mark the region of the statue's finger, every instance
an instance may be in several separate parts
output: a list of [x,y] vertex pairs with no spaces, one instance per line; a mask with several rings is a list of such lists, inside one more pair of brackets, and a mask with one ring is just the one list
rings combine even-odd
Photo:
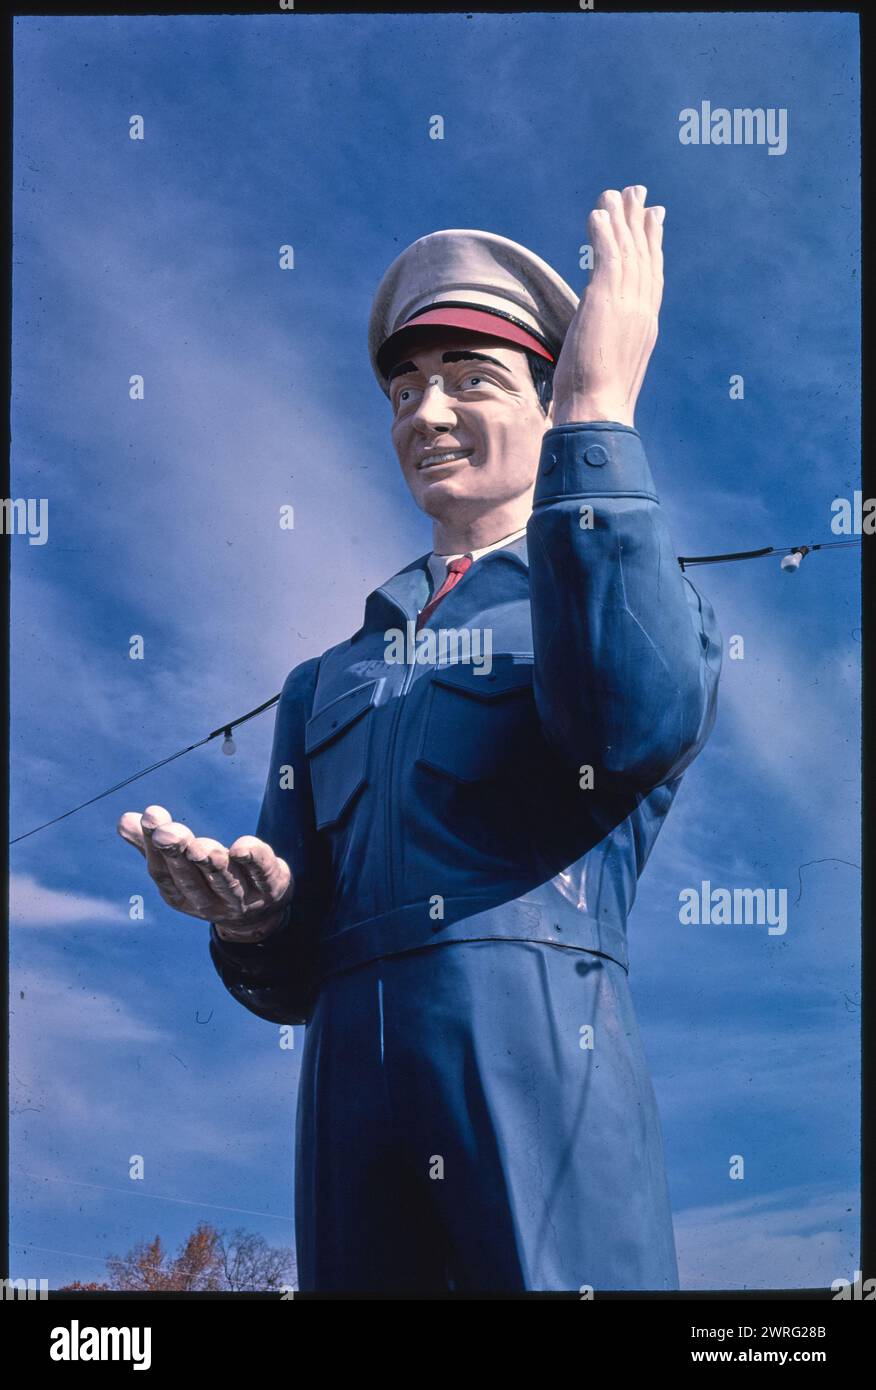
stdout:
[[219,841],[205,837],[195,837],[186,845],[185,852],[186,858],[197,867],[216,896],[232,911],[242,909],[245,895],[245,887],[238,876],[229,868],[228,851]]
[[141,825],[144,837],[147,859],[151,867],[153,863],[161,863],[151,851],[153,836],[156,830],[163,826],[174,823],[171,814],[165,808],[155,805],[150,805],[144,812],[141,818]]
[[194,838],[194,834],[188,826],[171,820],[170,822],[161,824],[150,830],[144,823],[144,830],[150,835],[151,843],[164,853],[177,854],[182,853],[187,843]]
[[652,293],[651,280],[651,255],[645,228],[645,217],[644,200],[647,190],[643,185],[631,185],[623,190],[622,199],[624,212],[633,245],[638,267],[638,293],[640,301],[650,309]]
[[[270,846],[253,836],[238,837],[229,850],[229,861],[244,881],[248,880],[255,892],[265,903],[275,901],[285,893],[291,880],[291,873],[286,862],[278,857]],[[248,905],[258,905],[254,902]]]
[[186,846],[196,837],[189,827],[171,820],[157,825],[148,837],[151,852],[155,859],[156,872],[169,879],[169,887],[200,912],[208,910],[212,899],[210,887],[200,870],[185,858]]
[[635,244],[626,217],[622,195],[616,190],[611,189],[604,191],[599,200],[599,205],[608,212],[611,220],[612,231],[619,247],[623,272],[623,294],[633,299],[638,292],[639,270]]
[[186,849],[195,838],[190,831],[183,837],[179,832],[188,829],[174,823],[169,826],[160,827],[153,836],[153,847],[162,858],[164,870],[170,877],[173,891],[183,898],[187,909],[207,919],[227,913],[227,904],[215,893],[199,865],[188,858]]
[[116,826],[117,833],[125,840],[136,848],[146,857],[146,848],[144,835],[141,822],[141,814],[133,812],[125,812],[119,819]]
[[622,263],[619,248],[613,234],[610,215],[607,210],[602,208],[591,211],[588,228],[589,238],[594,250],[594,270],[590,283],[600,279],[620,283],[622,275]]
[[647,192],[646,188],[641,185],[631,185],[624,189],[622,195],[623,207],[628,226],[634,236],[643,232],[644,214],[644,202]]
[[663,219],[665,215],[665,208],[657,206],[647,210],[645,218],[645,231],[649,248],[651,267],[651,302],[652,310],[656,314],[659,310],[662,299],[664,279],[664,261],[662,248],[663,230]]
[[141,816],[141,826],[143,834],[147,864],[150,874],[163,892],[167,890],[173,891],[173,881],[169,873],[164,857],[153,844],[153,836],[158,829],[174,823],[169,811],[159,805],[149,805]]

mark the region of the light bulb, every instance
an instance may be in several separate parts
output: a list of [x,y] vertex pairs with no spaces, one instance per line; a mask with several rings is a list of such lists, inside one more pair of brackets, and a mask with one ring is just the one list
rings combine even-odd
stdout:
[[799,551],[795,551],[790,554],[783,556],[781,560],[781,567],[783,571],[790,572],[794,572],[799,569],[803,556],[803,552]]
[[232,737],[230,729],[225,731],[225,735],[222,747],[222,753],[230,756],[234,754],[236,750],[236,746]]

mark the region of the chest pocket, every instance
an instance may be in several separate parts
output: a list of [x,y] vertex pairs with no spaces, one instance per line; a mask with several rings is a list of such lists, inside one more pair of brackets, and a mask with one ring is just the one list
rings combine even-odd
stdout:
[[320,709],[305,725],[305,751],[309,762],[317,830],[336,824],[345,814],[367,781],[367,762],[371,710],[380,684],[379,680],[372,680],[353,688]]
[[492,671],[482,675],[473,665],[460,663],[437,668],[431,679],[417,761],[422,765],[464,783],[475,782],[497,776],[510,769],[531,741],[537,722],[532,692],[533,657],[504,654],[493,658]]

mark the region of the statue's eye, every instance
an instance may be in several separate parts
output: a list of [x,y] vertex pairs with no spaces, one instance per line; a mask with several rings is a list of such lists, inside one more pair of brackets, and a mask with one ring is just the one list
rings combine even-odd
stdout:
[[482,379],[479,375],[469,375],[466,379],[469,384],[473,383],[476,385],[481,383]]

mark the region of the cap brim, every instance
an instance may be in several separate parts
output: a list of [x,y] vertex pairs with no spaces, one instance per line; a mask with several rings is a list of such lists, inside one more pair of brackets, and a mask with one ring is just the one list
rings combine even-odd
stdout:
[[532,333],[502,315],[485,310],[465,307],[440,306],[426,310],[397,330],[383,343],[376,356],[377,365],[385,379],[404,351],[434,335],[434,330],[439,327],[459,329],[504,341],[533,352],[552,362],[556,359],[546,346]]

